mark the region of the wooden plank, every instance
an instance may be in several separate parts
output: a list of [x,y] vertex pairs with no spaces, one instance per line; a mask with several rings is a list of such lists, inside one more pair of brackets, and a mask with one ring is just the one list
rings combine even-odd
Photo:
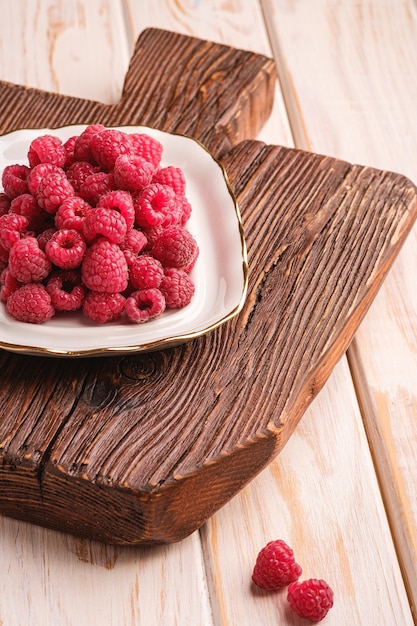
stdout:
[[326,579],[335,592],[335,604],[323,623],[333,626],[349,626],[355,624],[386,626],[412,626],[413,621],[400,573],[381,499],[377,497],[378,488],[362,422],[345,358],[336,367],[329,382],[305,414],[293,436],[277,459],[237,497],[211,518],[202,530],[204,552],[207,563],[208,581],[215,623],[224,626],[231,624],[290,625],[301,623],[291,618],[285,598],[286,592],[268,593],[257,591],[249,582],[258,550],[272,539],[283,539],[291,546],[303,570],[301,578],[317,577]]
[[[415,110],[417,52],[415,42],[417,31],[417,10],[413,1],[402,2],[369,0],[355,3],[339,2],[336,9],[334,3],[318,0],[307,3],[277,2],[265,0],[264,5],[274,37],[286,66],[296,100],[287,92],[289,108],[293,117],[301,114],[305,133],[304,144],[316,150],[401,172],[417,181],[415,154],[417,149]],[[414,231],[360,329],[350,352],[350,360],[382,489],[413,606],[417,607],[417,537],[416,478],[417,456],[415,445],[417,430],[414,406],[417,393],[417,368],[415,356],[417,307],[414,284],[417,256]],[[314,50],[314,54],[305,55],[305,50]]]

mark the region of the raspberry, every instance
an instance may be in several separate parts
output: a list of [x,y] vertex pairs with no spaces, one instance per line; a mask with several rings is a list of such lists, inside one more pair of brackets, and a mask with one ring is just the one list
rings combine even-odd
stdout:
[[16,279],[23,283],[36,282],[40,281],[47,277],[51,270],[52,264],[45,252],[40,249],[37,239],[34,237],[26,237],[16,242],[10,250],[8,266],[11,273]]
[[2,271],[0,278],[1,287],[0,290],[0,297],[3,301],[7,301],[11,294],[22,285],[17,279],[13,276],[8,268],[7,268]]
[[85,253],[87,246],[81,234],[76,229],[60,229],[53,234],[45,245],[45,252],[53,264],[63,269],[73,269],[80,266]]
[[148,242],[147,238],[143,232],[139,230],[135,229],[128,230],[124,239],[120,246],[129,262],[134,260],[140,252],[144,250]]
[[116,185],[122,189],[134,192],[140,190],[145,187],[151,182],[154,171],[154,166],[142,157],[137,155],[127,154],[118,155],[114,165],[114,176]]
[[155,139],[144,133],[134,133],[129,135],[129,140],[131,147],[131,152],[140,157],[153,164],[155,170],[159,165],[162,157],[163,147],[161,143]]
[[177,197],[175,201],[177,206],[177,210],[179,214],[178,223],[181,225],[185,225],[191,215],[192,209],[190,202],[184,197]]
[[29,193],[25,193],[16,197],[11,201],[10,212],[22,215],[27,218],[28,222],[27,228],[31,230],[37,230],[41,228],[45,221],[45,212],[38,204],[35,197]]
[[160,262],[151,256],[144,255],[136,257],[130,265],[130,280],[134,288],[138,290],[152,288],[159,288],[164,274],[163,268]]
[[111,171],[115,166],[115,162],[118,156],[130,152],[131,148],[129,137],[126,133],[117,130],[105,129],[100,132],[92,136],[90,144],[93,157],[103,170]]
[[263,589],[272,590],[278,589],[284,587],[297,580],[302,573],[302,569],[295,560],[293,551],[283,540],[275,540],[270,542],[259,552],[252,575],[252,579],[255,584]]
[[28,192],[28,177],[31,169],[25,165],[13,164],[5,167],[2,174],[2,183],[5,194],[11,199],[21,194]]
[[123,190],[117,190],[115,191],[111,191],[101,196],[97,204],[97,207],[102,207],[118,211],[123,217],[128,228],[133,228],[135,217],[135,213],[131,194]]
[[103,236],[108,238],[113,243],[119,244],[124,240],[127,230],[126,222],[121,214],[116,210],[100,207],[91,210],[86,217],[82,228],[82,232],[87,242],[92,242],[99,236]]
[[98,124],[94,124],[86,127],[78,137],[74,145],[74,156],[77,161],[86,161],[96,165],[95,160],[92,154],[91,147],[91,141],[94,136],[105,129],[104,125]]
[[139,226],[145,228],[153,227],[159,225],[166,225],[171,223],[172,219],[170,215],[172,205],[174,204],[175,195],[172,188],[157,183],[153,183],[136,196],[134,202],[136,221]]
[[42,180],[47,174],[54,173],[60,174],[65,177],[65,173],[63,169],[55,165],[48,163],[41,163],[31,169],[27,179],[29,192],[35,195],[38,189],[39,185]]
[[41,163],[49,163],[59,167],[63,167],[65,163],[67,154],[62,142],[58,137],[49,135],[45,135],[35,138],[30,144],[27,156],[30,167],[32,168]]
[[57,270],[49,277],[46,285],[46,289],[51,298],[51,302],[56,311],[73,311],[79,309],[82,305],[85,295],[86,290],[81,281],[81,277],[79,272],[75,270]]
[[333,605],[333,592],[325,580],[318,579],[310,579],[300,582],[294,582],[289,585],[287,596],[288,601],[293,611],[299,616],[308,619],[313,622],[319,622],[325,617],[330,609]]
[[162,314],[165,309],[165,300],[161,292],[155,288],[150,289],[140,290],[134,292],[126,299],[125,308],[128,319],[133,322],[142,323],[149,321]]
[[0,217],[0,245],[6,250],[10,250],[15,243],[20,240],[23,235],[23,231],[25,230],[28,224],[28,219],[24,216],[12,213],[8,213]]
[[63,146],[65,150],[66,156],[65,161],[63,167],[66,171],[75,161],[75,157],[74,153],[75,143],[77,139],[77,136],[72,136],[64,142]]
[[72,196],[63,201],[63,202],[58,209],[55,215],[55,224],[58,229],[67,228],[73,229],[81,231],[84,222],[87,215],[92,209],[91,205],[79,196]]
[[111,242],[105,238],[100,238],[86,251],[81,268],[83,282],[88,289],[95,291],[111,293],[122,292],[128,287],[128,266],[123,252],[118,245]]
[[174,309],[182,308],[190,303],[195,291],[195,287],[188,274],[182,270],[179,270],[175,268],[166,268],[160,285],[160,289],[165,299],[167,308]]
[[51,299],[45,287],[40,283],[28,283],[19,288],[11,294],[6,303],[6,310],[12,317],[22,322],[35,323],[42,323],[47,321],[54,315],[55,311],[51,303]]
[[114,189],[114,177],[113,173],[97,172],[96,173],[89,175],[81,185],[79,192],[81,197],[94,205],[98,202],[101,196]]
[[79,193],[82,185],[85,181],[87,177],[98,172],[97,168],[90,163],[85,161],[77,161],[70,165],[66,171],[66,175],[69,181],[73,187],[75,192]]
[[92,320],[101,323],[105,323],[113,320],[119,317],[124,310],[125,304],[125,299],[123,295],[117,292],[115,293],[106,293],[94,291],[89,291],[83,302],[83,313]]
[[153,182],[169,186],[174,190],[175,194],[181,196],[185,196],[186,186],[186,180],[183,172],[180,168],[173,166],[166,166],[168,167],[161,168],[156,171],[153,177]]
[[74,195],[74,189],[66,177],[67,176],[53,172],[46,175],[40,182],[36,193],[36,197],[40,206],[45,209],[49,213],[55,213],[64,200]]
[[57,231],[57,229],[53,227],[51,227],[42,231],[37,237],[38,242],[39,246],[42,250],[45,250],[46,245],[49,240]]
[[173,267],[187,271],[193,266],[198,255],[199,251],[196,241],[190,232],[180,225],[172,225],[165,228],[156,239],[152,247],[152,254],[161,262],[164,267]]
[[0,216],[5,214],[9,212],[11,203],[9,197],[4,193],[0,192]]

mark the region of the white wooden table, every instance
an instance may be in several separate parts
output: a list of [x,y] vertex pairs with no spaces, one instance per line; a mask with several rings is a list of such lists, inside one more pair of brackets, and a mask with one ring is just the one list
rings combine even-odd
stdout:
[[[166,626],[267,626],[277,624],[295,626],[307,623],[289,614],[283,594],[254,593],[250,581],[257,552],[269,539],[282,538],[293,547],[306,577],[324,577],[335,590],[335,605],[324,621],[327,625],[408,626],[416,623],[417,593],[417,232],[416,226],[348,350],[279,457],[233,500],[210,519],[202,529],[180,543],[149,549],[110,547],[0,517],[0,626]],[[417,183],[417,4],[412,0],[115,0],[1,0],[0,79],[109,103],[117,102],[135,40],[142,30],[151,25],[259,52],[275,58],[279,74],[274,111],[259,138],[269,143],[293,146],[404,174]]]

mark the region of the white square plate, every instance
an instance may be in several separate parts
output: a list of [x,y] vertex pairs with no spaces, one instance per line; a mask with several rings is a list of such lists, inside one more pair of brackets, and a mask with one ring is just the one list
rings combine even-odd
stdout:
[[[126,126],[116,128],[129,133],[144,132],[161,142],[164,148],[161,166],[172,165],[182,168],[187,182],[187,197],[192,207],[192,214],[186,226],[197,240],[200,251],[198,260],[190,275],[195,285],[195,293],[189,305],[179,310],[168,310],[154,320],[138,325],[127,322],[94,323],[79,312],[58,314],[45,324],[33,324],[16,321],[7,314],[4,303],[0,303],[0,348],[15,352],[69,357],[112,354],[154,350],[174,345],[205,334],[227,321],[241,310],[246,296],[248,268],[244,236],[238,206],[228,183],[226,173],[220,163],[197,141],[188,137],[167,133],[146,127]],[[18,163],[28,164],[27,153],[31,140],[43,134],[56,135],[64,141],[72,136],[80,134],[86,126],[69,126],[57,129],[19,130],[0,137],[0,172],[7,164]]]

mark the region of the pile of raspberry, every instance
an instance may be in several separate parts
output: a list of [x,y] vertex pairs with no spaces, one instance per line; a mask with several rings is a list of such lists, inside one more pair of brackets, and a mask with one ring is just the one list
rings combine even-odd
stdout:
[[8,314],[19,321],[34,323],[45,323],[57,312],[78,310],[94,322],[103,323],[118,319],[136,323],[146,322],[159,316],[167,309],[179,309],[190,303],[195,290],[190,274],[199,254],[198,243],[186,227],[192,208],[186,196],[186,181],[183,171],[178,167],[161,165],[163,145],[146,133],[130,133],[94,124],[64,142],[57,137],[49,134],[37,137],[30,143],[27,154],[28,164],[13,164],[5,167],[2,174],[3,191],[0,195],[0,297],[5,304]]
[[271,541],[261,549],[257,556],[252,575],[252,581],[259,587],[268,591],[275,591],[287,587],[287,600],[291,609],[300,617],[305,618],[315,623],[324,619],[334,603],[334,592],[324,579],[311,578],[299,581],[302,569],[295,559],[294,553],[291,547],[281,539]]

